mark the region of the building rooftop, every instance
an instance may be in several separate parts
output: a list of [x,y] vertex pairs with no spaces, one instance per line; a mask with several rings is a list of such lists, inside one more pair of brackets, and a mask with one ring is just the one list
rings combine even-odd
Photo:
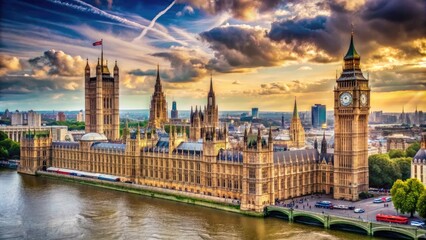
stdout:
[[83,141],[108,141],[107,137],[103,134],[97,133],[88,133],[84,135],[83,135],[80,140]]

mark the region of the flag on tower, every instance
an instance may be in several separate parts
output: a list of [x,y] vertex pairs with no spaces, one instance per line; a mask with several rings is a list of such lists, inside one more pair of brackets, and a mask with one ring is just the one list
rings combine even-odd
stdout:
[[96,46],[103,45],[102,42],[102,40],[95,42],[91,45]]

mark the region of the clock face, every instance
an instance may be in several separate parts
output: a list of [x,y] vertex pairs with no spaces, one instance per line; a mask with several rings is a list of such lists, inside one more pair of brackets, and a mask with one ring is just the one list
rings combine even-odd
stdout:
[[367,104],[367,95],[364,93],[362,93],[360,97],[360,101],[362,106],[368,105]]
[[352,102],[352,95],[348,92],[344,92],[344,93],[340,95],[340,101],[341,105],[345,106],[349,106]]

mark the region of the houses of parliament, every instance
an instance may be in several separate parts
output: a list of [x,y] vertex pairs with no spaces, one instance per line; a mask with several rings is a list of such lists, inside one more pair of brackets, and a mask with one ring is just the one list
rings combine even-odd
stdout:
[[280,200],[321,192],[331,194],[337,199],[358,200],[359,193],[368,190],[367,132],[367,122],[370,105],[370,88],[360,69],[360,56],[355,49],[352,33],[348,51],[344,58],[344,67],[334,89],[335,143],[334,152],[328,149],[325,135],[321,141],[315,141],[313,149],[304,149],[304,131],[299,118],[296,101],[290,129],[291,144],[302,146],[296,150],[284,151],[274,146],[274,139],[271,129],[265,132],[246,129],[243,137],[236,146],[229,143],[227,126],[219,122],[218,110],[212,77],[204,109],[197,107],[191,109],[189,132],[187,137],[186,128],[170,125],[169,134],[159,134],[153,131],[168,123],[166,98],[163,92],[158,67],[154,93],[151,100],[149,128],[131,130],[126,126],[121,137],[119,135],[119,117],[118,112],[119,94],[119,68],[116,61],[112,76],[103,59],[96,66],[96,76],[91,78],[89,64],[85,70],[85,84],[86,134],[77,142],[53,142],[49,132],[41,132],[29,131],[21,142],[21,164],[18,170],[20,173],[33,174],[50,166],[119,176],[123,180],[131,181],[136,184],[189,192],[197,194],[239,200],[241,210],[263,211],[264,207]]

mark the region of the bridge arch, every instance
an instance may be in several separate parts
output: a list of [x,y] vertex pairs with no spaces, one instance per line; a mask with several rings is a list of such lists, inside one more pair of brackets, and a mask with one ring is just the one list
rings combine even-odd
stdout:
[[303,212],[294,212],[293,215],[293,221],[305,224],[317,226],[324,226],[324,218],[315,214],[311,214]]
[[416,239],[416,236],[412,233],[404,229],[395,227],[390,227],[385,226],[381,227],[376,227],[372,229],[373,234],[371,235],[375,236],[391,238],[398,239]]
[[340,219],[338,220],[333,220],[329,222],[330,229],[333,229],[347,231],[353,232],[366,235],[369,235],[369,227],[364,225],[361,223],[354,221],[352,221]]
[[268,216],[276,217],[279,218],[287,220],[290,220],[290,214],[285,212],[286,211],[272,210],[268,210]]

